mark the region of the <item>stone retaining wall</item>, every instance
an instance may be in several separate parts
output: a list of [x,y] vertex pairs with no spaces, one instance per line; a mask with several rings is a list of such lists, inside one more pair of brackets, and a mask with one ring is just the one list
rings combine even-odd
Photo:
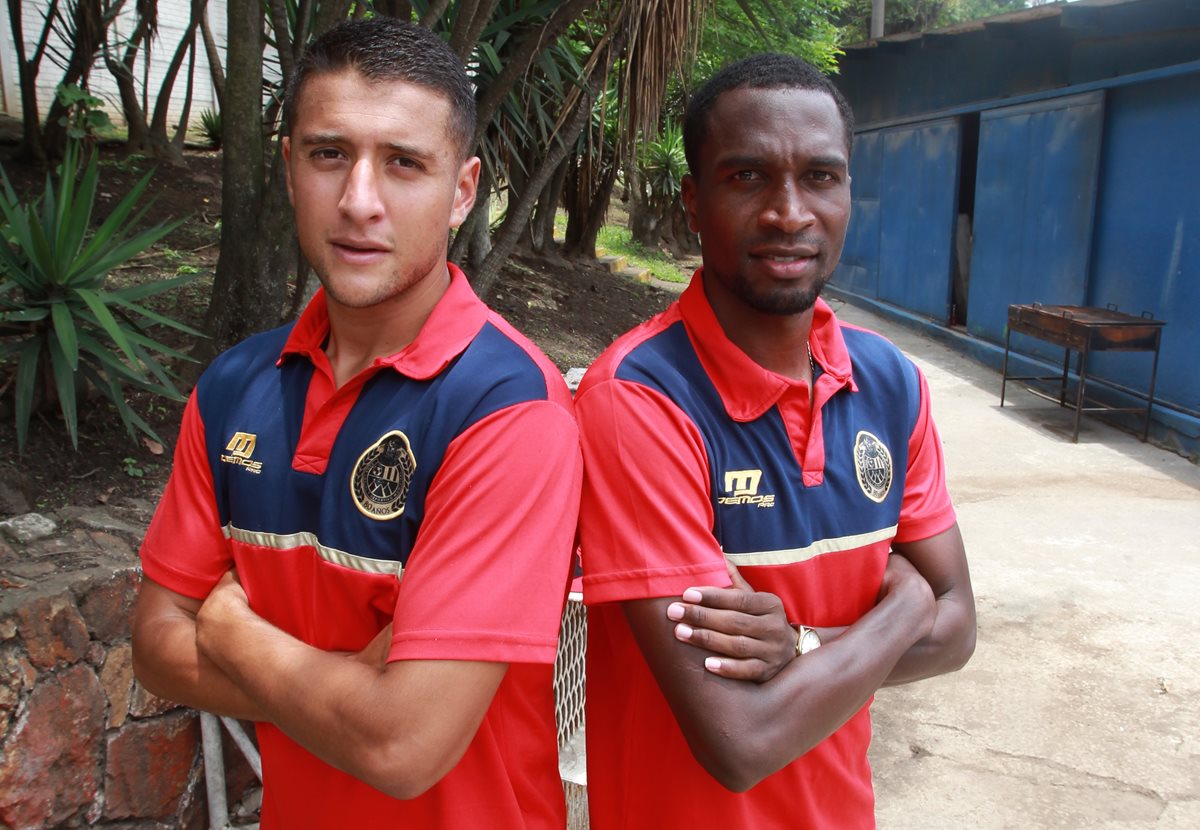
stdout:
[[[133,500],[97,509],[67,508],[51,516],[28,512],[0,522],[0,830],[87,826],[130,830],[178,828],[200,830],[208,825],[197,714],[149,694],[133,676],[130,640],[132,610],[140,577],[136,549],[153,508],[146,502]],[[258,784],[251,771],[227,741],[225,751],[230,804]]]

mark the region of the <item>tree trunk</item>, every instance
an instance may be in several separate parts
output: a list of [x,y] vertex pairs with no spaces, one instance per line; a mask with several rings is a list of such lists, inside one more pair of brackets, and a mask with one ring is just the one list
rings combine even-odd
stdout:
[[556,214],[564,186],[567,170],[567,164],[564,160],[556,169],[546,187],[539,196],[533,223],[533,250],[540,254],[555,252],[554,243],[554,231]]
[[21,96],[23,136],[17,159],[30,160],[41,166],[45,164],[46,158],[38,106],[36,82],[42,56],[48,37],[52,20],[57,12],[58,0],[53,0],[48,9],[43,31],[33,55],[27,60],[25,56],[25,44],[22,17],[23,0],[8,0],[8,9],[17,59],[19,84]]
[[651,250],[657,248],[659,217],[646,201],[644,194],[641,176],[634,164],[629,171],[627,181],[629,221],[628,225],[634,241]]
[[179,123],[172,139],[173,152],[181,158],[189,125],[194,91],[194,80],[197,48],[194,37],[189,55],[189,63],[185,89],[185,98]]
[[225,81],[224,71],[220,59],[220,55],[208,21],[207,6],[200,20],[200,27],[210,71],[211,78],[215,92],[219,111],[223,108]]
[[594,188],[589,188],[580,194],[582,198],[578,211],[572,218],[576,220],[576,227],[573,233],[569,235],[563,251],[565,257],[596,257],[596,239],[605,219],[609,200],[616,181],[617,168],[614,163],[603,169],[600,180]]
[[[78,84],[82,85],[106,36],[106,29],[98,0],[77,0],[74,6],[74,26],[76,37],[61,84],[66,85]],[[68,109],[56,98],[50,107],[47,115],[43,137],[46,154],[54,159],[61,156],[67,140],[67,127],[63,122]]]
[[129,40],[120,62],[111,58],[106,47],[104,54],[106,66],[116,83],[127,128],[127,136],[125,151],[127,155],[145,152],[149,145],[149,129],[145,113],[139,101],[133,75],[133,70],[141,43],[145,36],[149,23],[143,18],[139,18],[138,24]]
[[201,345],[202,357],[209,359],[249,334],[266,328],[278,319],[278,309],[268,309],[252,301],[253,285],[258,282],[262,259],[259,246],[258,219],[263,196],[264,166],[262,119],[262,10],[257,0],[229,0],[227,7],[228,30],[227,65],[228,75],[222,119],[225,136],[223,155],[221,244],[210,304],[206,314],[206,327],[212,339]]
[[482,296],[486,295],[499,274],[503,264],[514,248],[522,227],[527,221],[539,194],[557,168],[562,163],[590,117],[595,91],[600,79],[606,72],[597,67],[589,88],[578,98],[575,110],[561,131],[560,140],[550,147],[537,171],[531,178],[524,197],[513,204],[509,204],[506,218],[494,240],[492,250],[476,273],[473,283],[476,293]]
[[167,133],[167,120],[173,87],[184,59],[189,49],[195,51],[195,35],[205,8],[206,0],[191,0],[189,21],[166,71],[157,96],[153,115],[150,125],[150,144],[155,156],[179,164],[182,160],[181,152],[176,149]]

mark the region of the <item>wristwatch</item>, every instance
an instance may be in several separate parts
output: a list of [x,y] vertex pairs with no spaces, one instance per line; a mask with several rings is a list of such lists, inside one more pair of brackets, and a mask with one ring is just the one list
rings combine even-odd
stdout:
[[821,640],[819,635],[815,629],[810,627],[798,624],[791,624],[796,631],[797,636],[795,648],[795,654],[797,657],[810,652],[821,646]]

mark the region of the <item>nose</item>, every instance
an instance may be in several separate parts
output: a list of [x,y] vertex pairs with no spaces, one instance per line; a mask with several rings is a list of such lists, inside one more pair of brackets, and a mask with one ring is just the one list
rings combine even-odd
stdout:
[[761,214],[761,221],[765,225],[790,234],[798,232],[811,225],[815,220],[815,215],[809,205],[803,190],[795,181],[784,180],[769,191],[767,201]]
[[356,161],[350,169],[339,204],[339,209],[352,220],[360,222],[368,221],[379,216],[384,212],[377,172],[370,160],[364,158]]

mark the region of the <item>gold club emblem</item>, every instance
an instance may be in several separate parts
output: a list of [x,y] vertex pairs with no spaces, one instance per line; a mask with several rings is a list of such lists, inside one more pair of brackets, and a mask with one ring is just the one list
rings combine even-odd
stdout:
[[889,450],[881,440],[869,432],[861,431],[857,434],[854,449],[855,470],[858,482],[865,495],[876,503],[881,503],[887,496],[893,480],[893,464]]
[[350,479],[350,490],[355,505],[362,514],[375,520],[387,520],[395,518],[402,514],[416,464],[408,438],[401,431],[393,430],[384,435],[361,454],[354,467]]

